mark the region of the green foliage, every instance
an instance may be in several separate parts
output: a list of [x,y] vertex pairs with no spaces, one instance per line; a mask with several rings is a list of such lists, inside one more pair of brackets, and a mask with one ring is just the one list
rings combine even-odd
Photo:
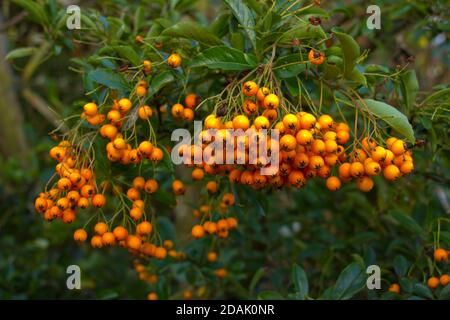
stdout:
[[[138,281],[137,274],[129,268],[133,258],[115,248],[99,252],[75,245],[69,236],[75,227],[56,221],[46,225],[33,210],[33,198],[49,177],[52,167],[46,152],[54,143],[45,136],[55,128],[21,96],[30,148],[29,165],[25,169],[17,157],[0,157],[0,225],[6,234],[0,238],[0,298],[144,298],[149,291],[157,291],[161,298],[179,298],[183,289],[196,290],[198,298],[324,299],[450,299],[450,286],[431,291],[426,285],[426,278],[449,272],[448,266],[432,261],[433,250],[438,246],[450,249],[450,235],[448,199],[450,180],[449,158],[450,144],[448,132],[450,90],[446,84],[438,85],[439,77],[429,79],[430,58],[441,57],[441,68],[448,69],[448,44],[422,46],[449,28],[444,19],[430,20],[429,9],[438,16],[444,13],[441,0],[431,5],[407,1],[384,1],[383,32],[367,31],[361,1],[352,1],[345,6],[330,1],[323,8],[290,6],[291,1],[225,1],[215,9],[208,1],[146,1],[131,3],[105,1],[82,9],[82,31],[70,31],[65,28],[66,10],[54,1],[15,0],[9,3],[9,18],[22,11],[27,12],[27,21],[12,27],[9,33],[11,48],[6,58],[22,76],[19,91],[31,88],[64,117],[80,113],[82,103],[88,99],[103,101],[109,91],[123,97],[133,90],[133,82],[122,69],[140,67],[144,58],[155,62],[156,71],[146,76],[150,88],[145,103],[154,106],[179,102],[186,93],[193,91],[205,98],[218,94],[232,75],[244,76],[267,64],[273,54],[273,71],[285,96],[306,110],[311,110],[310,101],[314,101],[319,112],[338,115],[352,126],[365,115],[371,120],[364,124],[373,129],[376,124],[387,125],[389,134],[400,134],[409,141],[414,153],[415,173],[393,184],[377,180],[375,189],[363,195],[352,185],[346,185],[336,193],[323,193],[324,183],[313,181],[305,189],[297,191],[258,191],[222,183],[220,193],[233,192],[238,202],[233,212],[240,218],[239,231],[220,244],[220,260],[211,266],[204,257],[211,248],[204,240],[189,242],[178,235],[193,221],[180,219],[174,213],[177,200],[169,191],[171,178],[181,169],[173,167],[166,153],[161,168],[144,168],[144,175],[161,180],[161,189],[151,197],[159,218],[155,221],[165,239],[172,239],[190,257],[181,263],[151,261],[146,264],[147,270],[158,275],[161,280],[155,285]],[[80,264],[83,271],[83,291],[71,292],[65,289],[65,268],[70,264]],[[382,290],[368,290],[365,286],[367,275],[364,269],[373,263],[382,268]],[[404,62],[397,55],[396,34],[405,36],[409,52],[419,52],[416,65]],[[170,130],[185,125],[154,117],[153,121],[163,144],[168,144]],[[325,63],[316,67],[307,62],[307,52],[298,43],[327,54]],[[184,58],[182,68],[175,70],[167,68],[164,61],[174,48]],[[110,172],[105,158],[98,159],[98,170],[105,179],[115,177],[123,168]],[[211,104],[207,100],[195,113],[199,120],[211,112]],[[214,277],[213,268],[227,266],[229,274],[224,280]],[[387,292],[391,283],[400,283],[400,295]],[[130,167],[122,182],[138,173],[138,168]],[[308,20],[320,16],[325,23],[314,27]],[[206,198],[206,190],[195,190],[197,202]],[[211,21],[198,13],[214,9]],[[145,38],[141,45],[134,40],[137,34]],[[36,35],[43,39],[37,46],[32,37]],[[200,203],[185,203],[191,209]],[[160,56],[156,46],[161,46],[164,55]],[[349,99],[356,94],[361,100]]]

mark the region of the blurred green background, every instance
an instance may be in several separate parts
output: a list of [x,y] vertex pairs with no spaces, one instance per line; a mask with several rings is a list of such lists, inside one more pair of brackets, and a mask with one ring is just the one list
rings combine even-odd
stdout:
[[[149,288],[131,267],[133,258],[125,252],[116,249],[92,250],[87,246],[78,246],[72,239],[73,226],[59,222],[47,223],[34,211],[33,201],[51,175],[54,165],[47,154],[54,142],[49,134],[54,128],[58,116],[72,114],[72,103],[83,99],[84,93],[81,75],[70,70],[73,65],[72,58],[89,56],[95,45],[78,41],[68,33],[59,33],[44,29],[19,5],[12,1],[1,1],[0,24],[0,292],[1,299],[66,298],[102,298],[140,299],[145,298]],[[417,173],[393,186],[382,185],[366,196],[350,188],[346,193],[324,194],[318,182],[294,194],[276,195],[267,206],[268,212],[276,212],[268,218],[248,219],[250,234],[265,233],[267,229],[273,230],[270,244],[243,234],[232,240],[248,249],[247,266],[235,266],[236,274],[242,273],[242,281],[249,282],[248,274],[253,274],[260,266],[276,269],[281,273],[291,267],[278,262],[276,256],[281,255],[303,264],[304,269],[312,270],[311,275],[333,280],[355,252],[367,258],[374,251],[387,253],[383,258],[388,261],[400,251],[414,259],[416,243],[406,243],[412,238],[408,233],[386,225],[386,221],[375,216],[378,211],[405,210],[424,226],[428,215],[449,216],[449,135],[448,118],[432,119],[432,111],[417,110],[410,118],[415,129],[417,139],[425,141],[425,145],[415,152]],[[449,83],[449,8],[444,1],[376,1],[381,9],[382,29],[378,31],[368,30],[365,25],[366,9],[371,1],[350,1],[322,1],[322,7],[334,13],[332,19],[323,21],[324,28],[338,24],[355,37],[363,50],[368,50],[368,61],[393,67],[409,62],[416,71],[420,86],[418,101]],[[174,22],[185,14],[208,25],[221,9],[220,1],[204,1],[178,1],[177,6],[182,15],[167,12]],[[137,9],[137,1],[77,1],[82,10],[97,10],[100,16],[115,16],[127,21]],[[83,291],[66,290],[66,267],[72,264],[81,265]],[[41,52],[30,57],[5,61],[5,57],[10,50],[20,47],[32,47]],[[264,280],[262,286],[268,290],[283,290],[286,286],[284,276],[274,273]],[[67,1],[49,1],[36,1],[43,4],[49,15],[68,5]],[[217,297],[243,297],[233,283],[218,292]],[[165,7],[165,1],[141,1],[141,5],[148,9],[151,19],[153,7]],[[329,243],[335,243],[339,258],[332,263],[326,259]],[[369,245],[358,245],[365,237],[376,239]],[[278,231],[288,227],[288,237],[280,236]],[[397,250],[396,246],[412,247],[412,253],[405,249]],[[293,223],[300,223],[293,229],[302,231],[292,231]],[[328,280],[321,285],[327,287]]]

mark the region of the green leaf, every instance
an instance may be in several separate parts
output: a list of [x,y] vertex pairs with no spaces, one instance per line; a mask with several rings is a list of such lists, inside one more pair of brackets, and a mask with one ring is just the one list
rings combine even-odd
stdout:
[[229,27],[229,20],[231,16],[228,12],[217,17],[211,24],[208,28],[210,32],[220,38],[224,36],[228,33]]
[[299,299],[304,300],[308,294],[309,290],[309,286],[307,276],[305,272],[301,267],[296,264],[294,264],[292,268],[292,276],[291,276],[293,284],[294,284],[296,292],[297,292]]
[[128,60],[129,61],[135,66],[139,65],[141,64],[141,60],[139,56],[135,51],[134,49],[128,46],[112,46],[111,48],[121,57]]
[[37,50],[37,48],[31,47],[23,47],[21,48],[17,48],[11,51],[6,55],[5,60],[10,60],[25,57],[34,54]]
[[201,53],[193,59],[189,65],[191,68],[202,67],[207,67],[211,69],[217,69],[238,71],[251,69],[255,68],[257,64],[255,56],[250,54],[246,54],[243,52],[234,48],[223,46],[216,47],[210,48]]
[[394,268],[397,275],[401,277],[405,276],[408,269],[408,263],[404,256],[401,255],[397,255],[394,259]]
[[399,284],[402,292],[411,293],[412,293],[413,289],[413,285],[412,281],[404,277],[399,280]]
[[301,72],[305,71],[306,65],[302,60],[302,55],[298,54],[292,54],[284,56],[278,59],[275,63],[273,69],[277,77],[282,79],[285,78],[289,78],[297,76]]
[[410,216],[401,212],[397,211],[391,211],[389,215],[389,217],[391,217],[398,223],[403,227],[415,234],[420,235],[424,233],[424,231],[420,225]]
[[419,89],[419,85],[418,80],[416,74],[414,70],[409,70],[401,75],[400,77],[401,85],[401,92],[407,108],[407,110],[410,110],[414,103]]
[[43,6],[39,5],[37,2],[28,0],[14,0],[13,2],[22,7],[27,11],[30,19],[40,24],[45,26],[49,24],[49,21]]
[[439,299],[442,300],[450,300],[450,285],[446,285],[441,291],[439,295]]
[[224,0],[225,4],[229,7],[232,12],[234,16],[238,21],[241,26],[243,27],[245,32],[249,38],[251,43],[254,48],[256,48],[256,34],[254,29],[255,25],[255,18],[253,13],[242,0]]
[[125,78],[119,73],[104,69],[95,69],[88,72],[87,78],[93,81],[103,85],[109,88],[114,89],[125,91],[129,91],[129,85]]
[[352,77],[352,73],[356,65],[356,62],[360,55],[360,48],[354,38],[347,34],[339,31],[337,28],[333,28],[332,31],[338,39],[341,45],[343,54],[344,64],[344,77],[348,78]]
[[149,98],[155,94],[162,88],[169,83],[173,81],[174,81],[174,77],[170,71],[167,71],[160,73],[153,78],[150,84],[148,94]]
[[[358,84],[367,87],[367,82],[366,78],[360,71],[355,68],[347,78],[349,80],[353,81]],[[345,67],[345,64],[344,65]]]
[[325,64],[324,71],[323,75],[324,79],[328,80],[332,80],[336,79],[341,75],[341,71],[337,65],[333,63],[326,62]]
[[258,300],[284,300],[284,297],[279,293],[275,291],[262,291],[258,296]]
[[355,294],[362,290],[366,284],[366,276],[361,267],[359,263],[355,262],[347,266],[342,272],[339,276],[334,287],[332,295],[334,299],[345,300],[352,298]]
[[426,98],[421,102],[421,105],[425,105],[428,103],[432,102],[441,98],[441,97],[445,97],[448,100],[450,96],[450,88],[445,88],[435,92]]
[[412,127],[407,118],[407,117],[395,108],[383,102],[370,99],[364,99],[364,104],[359,101],[357,102],[363,111],[369,112],[378,118],[384,121],[396,131],[400,134],[404,136],[410,143],[415,143],[414,133]]
[[281,43],[291,43],[295,39],[301,40],[308,39],[326,39],[327,35],[320,26],[314,26],[304,21],[299,21],[296,25],[292,27],[287,31],[282,34],[278,41]]
[[256,286],[259,281],[263,276],[265,272],[265,268],[264,267],[260,267],[255,273],[250,283],[249,290],[251,292],[253,292]]
[[223,45],[222,41],[207,29],[194,22],[187,21],[183,21],[178,23],[163,31],[161,35],[168,36],[184,38],[197,41],[203,45],[212,46]]
[[417,283],[415,284],[414,285],[413,292],[419,296],[425,298],[432,299],[433,297],[433,295],[431,291],[428,287],[421,283]]

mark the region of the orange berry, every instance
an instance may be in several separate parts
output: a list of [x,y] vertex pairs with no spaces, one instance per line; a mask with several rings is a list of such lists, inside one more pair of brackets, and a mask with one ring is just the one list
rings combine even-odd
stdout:
[[198,181],[203,179],[204,177],[204,171],[200,168],[195,168],[192,172],[192,179]]
[[152,116],[153,112],[151,108],[149,106],[145,105],[140,107],[139,106],[138,112],[138,116],[139,114],[140,119],[145,120],[149,119]]
[[329,190],[334,191],[338,190],[341,186],[341,182],[338,177],[330,176],[326,181],[326,185]]
[[239,129],[246,130],[250,127],[250,123],[248,119],[245,115],[239,115],[233,118],[233,126],[235,130]]
[[115,244],[116,240],[115,235],[114,236],[113,232],[105,232],[102,236],[102,242],[104,245],[108,245],[111,246]]
[[140,85],[136,87],[136,95],[140,97],[142,97],[146,95],[147,94],[147,90],[146,87]]
[[181,65],[182,61],[182,59],[180,55],[176,53],[172,53],[168,58],[167,61],[168,65],[172,67],[173,68],[177,68]]
[[138,237],[133,235],[129,235],[126,240],[126,243],[127,247],[133,250],[139,250],[142,244],[142,240]]
[[81,209],[85,209],[89,207],[90,203],[89,205],[89,201],[88,199],[84,197],[80,197],[80,198],[77,202],[77,207]]
[[94,231],[99,235],[103,235],[104,233],[108,231],[108,227],[106,223],[102,222],[98,222],[94,227]]
[[287,135],[282,136],[280,140],[280,145],[281,149],[285,151],[289,151],[294,150],[297,145],[297,141],[295,137],[289,134],[285,134]]
[[311,49],[308,54],[308,59],[311,63],[315,65],[319,65],[323,63],[325,59],[325,55],[324,54],[313,49]]
[[157,247],[155,250],[154,255],[156,259],[162,260],[166,258],[167,254],[167,250],[163,247]]
[[186,106],[187,107],[191,109],[195,108],[198,102],[198,98],[196,94],[194,93],[189,93],[185,98],[184,102]]
[[218,257],[217,253],[213,251],[209,251],[211,252],[208,252],[207,256],[207,260],[212,263],[216,262]]
[[130,215],[135,221],[139,220],[142,216],[143,215],[143,211],[139,208],[136,207],[131,209],[129,215],[130,213]]
[[185,192],[185,188],[183,182],[179,180],[175,180],[172,184],[172,188],[174,193],[177,195],[183,195]]
[[175,118],[181,118],[183,115],[184,110],[184,106],[178,103],[176,104],[174,104],[171,109],[172,116]]
[[192,229],[191,233],[194,238],[197,239],[201,238],[205,235],[205,231],[203,227],[200,225],[195,225]]
[[103,247],[103,243],[102,238],[100,235],[96,235],[91,238],[91,246],[95,248],[99,248]]
[[142,235],[147,235],[151,233],[153,229],[153,227],[151,223],[147,221],[143,221],[136,226],[136,230],[137,234]]
[[104,206],[106,202],[106,199],[104,195],[102,194],[97,194],[93,196],[92,201],[92,205],[95,207],[100,208]]
[[268,94],[264,99],[264,106],[269,109],[276,109],[279,105],[280,102],[278,96],[274,94]]
[[434,289],[438,287],[440,283],[439,279],[436,277],[432,277],[428,279],[427,284],[429,288]]
[[260,101],[264,101],[264,99],[269,93],[270,95],[270,91],[269,89],[265,87],[260,87],[262,88],[259,88],[257,93],[256,96],[257,100]]
[[128,236],[128,231],[122,226],[118,226],[114,228],[113,233],[115,237],[118,241],[126,240]]
[[88,103],[83,106],[84,113],[86,114],[86,115],[91,117],[97,115],[98,111],[98,108],[96,104],[94,103]]
[[206,186],[207,191],[211,194],[215,194],[218,190],[218,186],[217,182],[213,181],[209,181]]
[[127,191],[127,196],[130,200],[134,201],[139,199],[140,197],[140,193],[137,189],[133,188],[129,188]]
[[253,96],[257,94],[259,88],[257,84],[253,81],[248,81],[243,84],[243,90],[244,95],[249,96]]
[[448,261],[448,255],[447,251],[441,248],[437,248],[434,252],[434,260],[437,262]]
[[400,177],[400,169],[396,166],[391,164],[384,168],[383,173],[383,175],[387,181],[393,181]]
[[351,176],[356,178],[361,177],[365,174],[364,165],[360,162],[352,162],[350,168],[350,172]]
[[149,158],[153,161],[161,161],[163,158],[163,152],[160,148],[154,147],[152,152]]
[[439,278],[439,280],[441,285],[445,287],[449,282],[450,284],[450,275],[444,274]]
[[156,293],[152,292],[151,292],[147,295],[147,299],[150,300],[158,300],[158,295]]
[[154,179],[150,179],[146,181],[144,187],[145,192],[150,193],[154,193],[158,190],[159,186],[157,181]]
[[223,195],[222,202],[228,206],[234,205],[235,203],[235,198],[233,194],[231,193],[227,193]]
[[130,100],[126,98],[121,98],[118,103],[118,107],[120,112],[125,113],[129,111],[131,109],[132,105],[131,101]]
[[74,235],[73,236],[75,241],[82,242],[86,241],[87,237],[87,232],[83,229],[77,229],[74,233]]
[[364,192],[369,192],[373,187],[374,183],[372,179],[369,177],[365,176],[363,177],[358,179],[357,181],[357,185],[358,189]]
[[140,153],[145,156],[149,156],[152,153],[153,149],[153,145],[151,142],[147,141],[144,141],[140,143],[138,148]]
[[393,283],[393,285],[392,283],[388,290],[390,292],[398,294],[400,293],[400,287],[397,283]]
[[378,162],[372,161],[367,163],[364,166],[364,170],[367,175],[372,176],[378,175],[381,171],[381,167]]

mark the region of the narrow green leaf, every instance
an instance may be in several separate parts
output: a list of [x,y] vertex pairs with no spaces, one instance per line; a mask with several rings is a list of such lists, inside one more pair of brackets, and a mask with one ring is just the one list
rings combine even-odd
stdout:
[[388,215],[394,219],[394,221],[395,221],[408,230],[413,233],[419,235],[424,233],[424,231],[420,225],[410,216],[401,212],[397,211],[391,211]]
[[306,273],[305,272],[301,267],[296,264],[294,264],[292,268],[292,276],[291,274],[292,281],[295,287],[295,289],[298,295],[299,299],[304,300],[308,294],[309,290],[309,285]]
[[[360,71],[355,68],[347,78],[347,79],[355,82],[356,84],[365,86],[366,88],[367,86],[367,82],[366,78]],[[345,64],[344,65],[345,67]]]
[[95,82],[103,85],[109,88],[114,89],[125,91],[129,90],[129,85],[125,78],[119,73],[110,70],[104,69],[95,69],[88,72],[87,78]]
[[338,39],[341,45],[343,54],[344,64],[344,76],[347,78],[351,77],[354,69],[356,65],[356,62],[360,55],[360,48],[354,38],[347,34],[339,31],[337,28],[333,28],[332,31]]
[[5,60],[10,60],[24,57],[29,56],[33,54],[37,51],[37,48],[31,47],[25,47],[21,48],[17,48],[11,51],[6,55]]
[[225,4],[229,7],[233,14],[243,28],[254,48],[256,48],[256,33],[254,29],[255,27],[255,18],[253,13],[242,0],[224,0]]
[[192,68],[201,67],[207,67],[211,69],[233,70],[234,71],[246,70],[255,68],[257,64],[255,56],[250,54],[246,54],[243,52],[234,48],[223,46],[219,46],[217,47],[209,48],[201,53],[191,61],[192,62],[188,65]]
[[327,35],[320,26],[314,26],[304,21],[299,21],[298,23],[282,34],[278,41],[281,43],[291,43],[295,39],[301,40],[308,39],[326,39]]
[[160,73],[153,78],[150,84],[149,89],[148,96],[150,97],[157,93],[159,90],[169,83],[173,81],[174,81],[174,77],[170,71],[167,71]]
[[46,26],[49,24],[49,20],[47,16],[43,6],[34,1],[26,0],[13,0],[13,2],[22,7],[28,12],[29,16],[30,19],[44,26]]
[[135,51],[134,49],[129,46],[112,46],[111,48],[121,57],[128,60],[129,61],[135,66],[139,65],[141,64],[141,60],[139,56]]
[[409,110],[410,110],[414,103],[419,89],[419,85],[418,80],[416,74],[414,70],[409,70],[401,75],[400,77],[401,83],[401,90],[404,101],[408,111]]
[[289,78],[297,76],[301,72],[305,71],[306,67],[305,61],[300,54],[292,54],[281,57],[276,61],[273,68],[275,73],[277,77],[282,79],[285,78]]
[[446,285],[441,291],[439,295],[439,299],[442,300],[450,300],[450,285]]
[[369,112],[378,118],[384,121],[396,131],[403,136],[412,143],[415,143],[414,133],[412,127],[407,118],[407,117],[395,108],[383,102],[370,99],[364,99],[364,104],[359,101],[357,102],[363,111]]
[[433,298],[433,294],[429,288],[423,284],[421,283],[416,283],[413,288],[413,292],[419,296],[425,298],[431,299]]
[[219,38],[221,38],[226,35],[229,29],[229,20],[231,16],[228,12],[217,17],[211,24],[208,28],[210,32],[217,36]]
[[284,300],[284,297],[279,293],[275,291],[262,291],[258,296],[258,300]]
[[401,255],[397,255],[394,259],[394,269],[397,275],[401,277],[405,276],[407,272],[408,268],[408,262],[405,258],[405,257]]
[[426,98],[421,102],[421,105],[425,105],[439,99],[443,97],[448,100],[450,97],[450,88],[445,88],[435,92]]
[[212,33],[206,28],[194,22],[188,21],[183,21],[178,23],[163,31],[162,34],[164,36],[168,36],[184,38],[197,41],[203,45],[212,46],[223,45],[222,41]]
[[250,283],[249,290],[251,292],[253,292],[257,284],[264,275],[265,271],[265,269],[264,267],[260,267],[255,273]]
[[352,298],[355,294],[362,290],[366,284],[366,276],[359,263],[355,262],[347,266],[342,272],[339,276],[334,287],[332,295],[334,299],[345,300]]

